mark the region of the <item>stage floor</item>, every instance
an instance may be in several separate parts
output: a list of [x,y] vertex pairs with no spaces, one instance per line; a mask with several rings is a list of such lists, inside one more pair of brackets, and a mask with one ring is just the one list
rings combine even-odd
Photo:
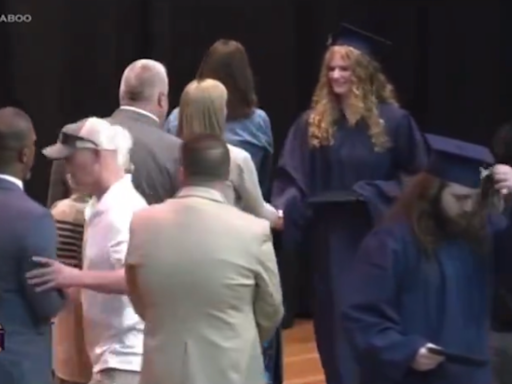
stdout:
[[315,343],[315,338],[311,321],[297,321],[293,328],[284,332],[284,366],[285,384],[325,384],[324,378]]

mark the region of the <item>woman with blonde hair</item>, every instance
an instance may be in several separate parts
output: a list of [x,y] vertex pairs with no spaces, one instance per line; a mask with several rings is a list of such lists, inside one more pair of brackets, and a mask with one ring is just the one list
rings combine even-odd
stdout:
[[[278,166],[272,201],[276,207],[283,210],[286,220],[283,237],[285,251],[297,251],[303,248],[302,240],[307,238],[311,243],[314,254],[312,258],[314,301],[313,314],[317,344],[327,384],[351,384],[357,382],[357,369],[340,322],[340,293],[344,288],[344,276],[349,273],[351,264],[358,246],[358,240],[372,227],[367,217],[347,215],[342,210],[361,199],[370,204],[363,192],[374,189],[386,194],[399,189],[400,176],[414,174],[423,169],[427,160],[425,142],[411,115],[399,106],[392,87],[374,57],[375,49],[389,45],[385,40],[344,24],[341,29],[331,40],[324,57],[318,83],[309,110],[300,116],[289,131]],[[306,227],[314,231],[305,236]]]
[[[181,95],[180,108],[177,136],[183,139],[199,134],[209,133],[224,137],[224,131],[226,114],[227,90],[219,81],[209,79],[195,80],[188,84]],[[279,228],[281,221],[278,211],[272,206],[264,201],[258,182],[258,176],[250,155],[242,149],[228,144],[231,160],[230,182],[226,187],[225,196],[228,202],[235,205],[246,212],[269,221],[273,227]]]

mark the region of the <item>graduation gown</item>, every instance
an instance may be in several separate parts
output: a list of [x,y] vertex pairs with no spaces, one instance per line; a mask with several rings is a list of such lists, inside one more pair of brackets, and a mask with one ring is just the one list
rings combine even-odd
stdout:
[[[396,106],[384,104],[378,108],[393,146],[383,153],[375,151],[364,122],[358,123],[356,127],[350,127],[343,118],[339,123],[335,132],[333,145],[312,149],[308,142],[308,112],[301,116],[291,128],[278,164],[272,199],[273,204],[284,211],[285,225],[282,235],[282,251],[299,253],[303,249],[310,249],[306,257],[312,266],[306,270],[313,271],[314,320],[317,339],[317,345],[328,384],[350,384],[355,381],[353,360],[343,342],[344,338],[335,309],[340,303],[340,282],[348,271],[360,241],[372,227],[375,218],[353,214],[358,210],[357,205],[338,205],[342,209],[332,208],[332,204],[343,203],[344,199],[329,201],[335,194],[358,193],[361,200],[365,200],[355,186],[360,182],[367,181],[389,182],[397,186],[401,174],[413,174],[423,169],[428,158],[423,137],[409,114]],[[387,204],[379,204],[380,208],[368,208],[385,212],[389,207],[390,199]],[[297,287],[292,284],[285,284],[284,290]],[[286,311],[290,310],[289,298],[285,303]],[[285,297],[291,297],[290,293],[284,292]]]
[[[350,294],[344,295],[342,319],[358,359],[362,384],[491,384],[492,380],[489,363],[489,324],[491,295],[495,282],[493,271],[493,257],[475,253],[466,242],[458,240],[445,241],[437,249],[435,258],[426,259],[410,225],[405,222],[395,222],[376,229],[366,237],[360,248],[352,273],[347,282],[350,287]],[[436,345],[451,353],[474,357],[482,360],[481,364],[463,365],[448,359],[432,370],[424,372],[416,371],[410,367],[419,349],[428,343]],[[510,254],[511,244],[510,240],[500,245],[495,242],[494,253],[496,260],[502,260],[500,269],[511,272]],[[497,233],[505,226],[498,220],[494,220],[490,225],[490,231]]]
[[357,383],[357,365],[337,315],[343,304],[340,293],[345,291],[345,276],[350,273],[351,265],[361,242],[374,225],[380,221],[400,192],[400,185],[395,181],[363,181],[356,184],[351,192],[334,192],[321,195],[309,200],[309,205],[312,211],[311,223],[308,235],[313,246],[310,250],[312,257],[310,268],[313,272],[313,310],[314,328],[317,347],[320,353],[327,383]]

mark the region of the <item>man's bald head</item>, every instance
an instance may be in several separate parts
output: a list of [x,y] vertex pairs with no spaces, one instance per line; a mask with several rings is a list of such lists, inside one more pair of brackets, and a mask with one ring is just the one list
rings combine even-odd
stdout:
[[125,104],[142,103],[155,103],[159,93],[164,93],[166,96],[168,92],[168,81],[167,72],[163,64],[153,60],[147,59],[141,59],[130,64],[124,71],[121,81],[120,90],[120,101],[121,105]]
[[0,108],[0,169],[3,172],[12,172],[15,168],[23,174],[19,175],[13,175],[17,177],[26,176],[24,173],[28,172],[32,166],[35,148],[34,149],[35,135],[32,121],[28,115],[20,109],[13,107]]

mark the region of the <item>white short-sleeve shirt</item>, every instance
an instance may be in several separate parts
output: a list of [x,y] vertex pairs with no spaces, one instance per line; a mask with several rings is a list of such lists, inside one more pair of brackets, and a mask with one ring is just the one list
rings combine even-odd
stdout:
[[[84,319],[85,342],[93,367],[93,372],[97,373],[108,368],[140,372],[142,361],[144,323],[136,313],[127,295],[103,294],[88,290],[82,290],[82,299]],[[124,267],[129,238],[130,225],[134,212],[147,206],[146,202],[133,186],[130,175],[126,175],[123,179],[114,184],[102,197],[99,201],[92,201],[86,212],[86,232],[84,242],[83,262],[85,270],[106,271],[112,271]]]

